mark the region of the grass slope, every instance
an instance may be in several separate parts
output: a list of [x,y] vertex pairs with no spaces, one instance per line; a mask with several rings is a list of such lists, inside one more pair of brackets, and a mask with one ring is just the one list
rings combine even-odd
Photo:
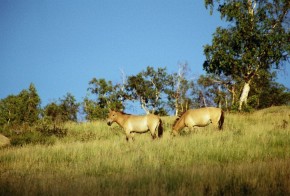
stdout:
[[275,107],[248,114],[226,114],[225,124],[222,132],[218,131],[211,126],[204,128],[184,131],[180,136],[173,138],[170,135],[171,124],[175,121],[173,117],[163,117],[165,132],[163,138],[152,142],[150,134],[135,135],[135,142],[127,143],[121,129],[117,126],[108,127],[105,122],[98,122],[75,124],[67,124],[68,136],[58,140],[54,145],[29,145],[21,147],[12,147],[0,149],[0,195],[137,195],[272,195],[290,195],[290,107],[284,107]]

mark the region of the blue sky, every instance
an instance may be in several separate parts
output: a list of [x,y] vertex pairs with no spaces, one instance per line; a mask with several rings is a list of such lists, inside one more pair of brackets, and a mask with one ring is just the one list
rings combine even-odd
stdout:
[[[212,36],[217,26],[224,25],[217,12],[211,16],[201,0],[89,0],[0,0],[0,99],[12,94],[17,94],[22,90],[28,88],[30,83],[34,83],[42,100],[43,105],[62,97],[67,93],[72,93],[79,102],[86,96],[89,81],[94,77],[107,79],[116,83],[121,81],[121,69],[127,75],[132,75],[144,70],[147,66],[160,67],[166,67],[169,73],[177,71],[179,62],[188,62],[194,78],[203,73],[202,65],[205,59],[203,52],[203,45],[211,43]],[[289,70],[285,74],[280,76],[278,81],[290,88],[289,75]]]

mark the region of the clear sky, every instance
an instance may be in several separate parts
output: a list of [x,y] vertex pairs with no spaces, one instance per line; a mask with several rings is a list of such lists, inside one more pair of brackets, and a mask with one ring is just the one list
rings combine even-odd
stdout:
[[[205,59],[203,52],[203,45],[211,43],[212,36],[217,26],[225,25],[223,24],[218,13],[211,15],[204,5],[204,0],[0,0],[0,99],[4,98],[11,94],[17,94],[22,90],[28,88],[30,83],[34,83],[44,105],[69,93],[73,94],[79,102],[86,96],[89,81],[94,77],[107,79],[116,83],[121,81],[121,69],[127,76],[138,73],[148,66],[159,67],[166,67],[169,73],[177,71],[179,62],[188,62],[194,77],[204,73],[202,66]],[[279,81],[290,88],[289,71],[286,71],[286,75],[281,75]]]

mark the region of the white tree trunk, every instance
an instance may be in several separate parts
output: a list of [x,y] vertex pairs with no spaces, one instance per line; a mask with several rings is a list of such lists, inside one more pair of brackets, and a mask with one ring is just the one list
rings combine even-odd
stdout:
[[247,100],[250,89],[250,82],[245,82],[242,93],[240,97],[239,106],[239,111],[243,110],[242,109],[243,104],[246,105],[247,105]]
[[178,106],[178,99],[176,99],[175,102],[175,116],[178,116],[179,111]]
[[141,103],[141,106],[145,112],[146,114],[150,114],[150,112],[143,103],[142,105]]
[[146,113],[146,114],[150,114],[150,111],[147,109],[145,101],[143,98],[139,98],[141,99],[141,106]]

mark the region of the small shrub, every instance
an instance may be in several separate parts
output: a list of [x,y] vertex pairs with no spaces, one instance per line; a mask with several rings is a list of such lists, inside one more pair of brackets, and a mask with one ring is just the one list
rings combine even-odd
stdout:
[[29,131],[31,132],[26,132],[22,134],[17,135],[13,135],[10,139],[11,139],[11,145],[14,146],[22,146],[28,144],[37,144],[48,145],[52,145],[56,142],[56,138],[55,137],[51,137],[45,136],[42,134],[36,131]]
[[8,137],[12,135],[12,133],[9,127],[10,126],[5,125],[1,127],[0,128],[0,134],[4,135],[4,136]]
[[28,144],[52,145],[56,142],[57,138],[66,136],[67,134],[67,129],[63,128],[61,125],[57,125],[47,118],[44,118],[39,121],[33,126],[28,126],[28,124],[17,125],[11,126],[13,125],[2,127],[1,132],[3,132],[6,136],[10,138],[12,147],[13,146],[22,146]]
[[64,125],[58,124],[58,126],[56,122],[52,122],[50,119],[46,118],[44,119],[43,119],[36,125],[35,130],[39,132],[46,136],[53,136],[53,135],[57,137],[63,137],[67,135],[67,129],[62,126]]

